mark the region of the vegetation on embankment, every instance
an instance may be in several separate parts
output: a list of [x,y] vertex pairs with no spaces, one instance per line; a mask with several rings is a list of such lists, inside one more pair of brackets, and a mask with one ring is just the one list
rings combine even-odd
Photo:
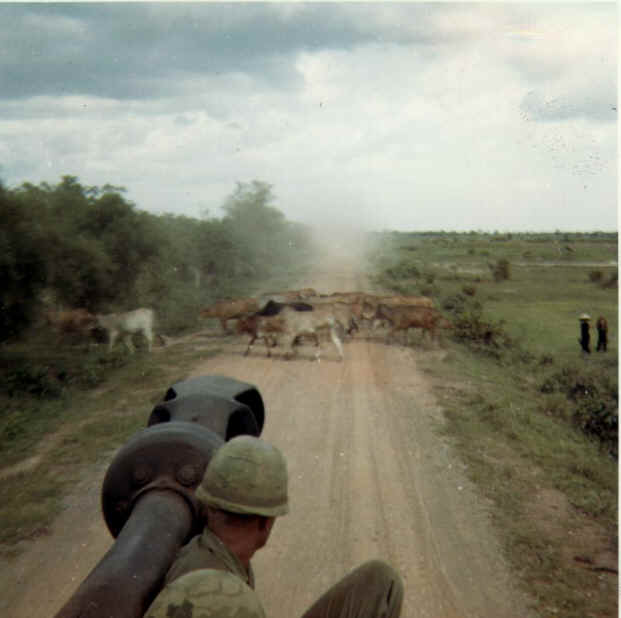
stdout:
[[[39,362],[53,361],[65,364],[69,376],[90,376],[92,383],[71,383],[55,394],[38,392],[0,396],[3,412],[0,421],[0,446],[3,456],[0,478],[0,556],[10,556],[20,551],[19,542],[44,534],[61,507],[64,497],[82,477],[86,468],[94,464],[109,462],[115,450],[132,435],[144,427],[155,404],[161,401],[167,388],[172,384],[187,377],[188,373],[198,363],[219,352],[218,341],[196,339],[176,342],[163,349],[157,347],[151,354],[141,351],[131,356],[121,347],[108,354],[106,350],[94,351],[75,346],[71,350],[61,349],[54,354],[42,348],[24,347],[24,352],[44,354]],[[74,365],[85,363],[83,370]],[[76,358],[69,358],[72,350]]]
[[[453,322],[453,329],[442,333],[441,355],[431,353],[437,348],[421,342],[424,368],[434,378],[440,402],[445,410],[446,423],[443,429],[455,445],[468,473],[492,504],[492,516],[508,556],[539,615],[578,618],[586,616],[617,616],[618,595],[617,582],[618,443],[617,234],[387,234],[376,235],[370,258],[375,286],[405,294],[425,294],[433,297],[439,309]],[[583,355],[579,345],[578,316],[585,311],[592,316],[591,355]],[[603,314],[609,321],[608,352],[596,351],[595,319]]]

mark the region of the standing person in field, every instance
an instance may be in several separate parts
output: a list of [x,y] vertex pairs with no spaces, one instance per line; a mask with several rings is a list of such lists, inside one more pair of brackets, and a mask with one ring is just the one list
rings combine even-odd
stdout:
[[579,318],[580,324],[580,337],[579,342],[584,353],[591,354],[590,345],[590,316],[584,312]]
[[600,315],[596,323],[597,333],[598,331],[597,351],[607,351],[608,327],[607,319]]
[[[267,543],[276,518],[288,512],[288,474],[284,458],[278,449],[256,437],[244,435],[231,439],[218,449],[209,463],[196,495],[206,520],[203,532],[181,549],[166,576],[165,586],[145,614],[145,618],[265,618],[264,610],[254,590],[254,576],[250,562],[255,552]],[[400,576],[387,564],[377,559],[365,563],[353,571],[326,592],[304,613],[303,618],[399,618],[403,596],[403,584]]]

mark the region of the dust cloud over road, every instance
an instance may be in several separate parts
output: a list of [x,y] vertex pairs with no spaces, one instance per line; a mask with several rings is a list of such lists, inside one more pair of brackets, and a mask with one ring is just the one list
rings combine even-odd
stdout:
[[[253,561],[259,595],[270,618],[290,618],[303,612],[326,588],[361,562],[378,557],[390,563],[401,573],[405,584],[403,617],[464,618],[522,618],[529,615],[525,599],[517,591],[491,527],[486,504],[466,478],[462,465],[436,430],[443,424],[442,410],[437,405],[427,378],[416,368],[421,355],[438,351],[417,350],[357,336],[345,343],[345,359],[341,363],[329,341],[322,342],[322,362],[314,362],[312,350],[303,348],[295,360],[284,361],[281,351],[266,359],[263,346],[256,346],[251,356],[244,358],[245,339],[223,346],[225,352],[195,367],[192,375],[223,374],[257,385],[267,407],[263,437],[278,446],[288,459],[291,513],[277,520],[268,545],[257,553]],[[64,603],[110,545],[98,508],[97,488],[81,499],[72,498],[49,536],[33,542],[31,550],[19,558],[13,584],[27,589],[4,600],[4,613],[16,618],[52,615]],[[356,269],[359,262],[347,246],[333,246],[334,251],[321,253],[312,276],[298,284],[325,293],[365,289],[366,282]],[[101,479],[102,470],[94,470],[93,478]],[[62,555],[67,568],[57,568]],[[10,594],[6,582],[0,592]]]

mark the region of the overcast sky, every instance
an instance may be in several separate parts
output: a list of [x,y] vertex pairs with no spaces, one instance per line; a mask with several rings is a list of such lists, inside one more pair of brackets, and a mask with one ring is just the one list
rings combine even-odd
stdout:
[[0,179],[11,188],[25,181],[58,183],[62,175],[75,175],[83,185],[123,185],[138,209],[199,217],[207,208],[211,216],[221,216],[220,206],[238,182],[260,180],[274,185],[275,205],[291,220],[310,223],[332,221],[375,229],[422,230],[617,230],[617,8],[615,3],[303,3],[172,3],[0,4]]

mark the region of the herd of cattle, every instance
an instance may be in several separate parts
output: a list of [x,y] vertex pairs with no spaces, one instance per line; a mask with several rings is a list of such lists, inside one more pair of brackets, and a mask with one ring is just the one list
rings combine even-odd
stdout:
[[[399,331],[405,332],[406,341],[409,328],[419,328],[434,340],[438,328],[452,328],[450,324],[433,305],[432,298],[421,296],[381,296],[360,292],[321,294],[310,288],[265,294],[258,297],[220,301],[199,312],[202,318],[218,319],[225,333],[229,333],[229,322],[236,321],[235,333],[250,336],[245,355],[249,354],[256,340],[262,340],[270,357],[272,347],[283,345],[287,357],[296,353],[295,345],[303,338],[311,339],[316,347],[316,359],[321,358],[320,333],[328,332],[341,361],[343,357],[342,338],[360,331],[361,326],[374,330],[381,323],[387,323],[390,328],[388,339],[393,339]],[[47,323],[62,334],[105,333],[110,351],[118,340],[122,340],[130,351],[134,351],[133,336],[139,334],[145,337],[150,352],[154,339],[154,310],[147,308],[140,308],[129,312],[106,314],[92,314],[83,308],[47,313]]]
[[387,339],[393,339],[398,331],[405,332],[406,341],[409,328],[419,328],[433,339],[438,328],[452,328],[450,324],[433,305],[432,298],[421,296],[381,296],[360,292],[318,294],[313,288],[265,294],[258,298],[248,298],[218,302],[202,311],[201,316],[205,318],[218,318],[224,332],[228,332],[228,321],[237,320],[236,333],[249,335],[250,339],[245,354],[249,353],[255,341],[262,340],[270,357],[270,348],[283,343],[287,356],[295,354],[295,344],[303,337],[311,338],[316,347],[316,358],[319,359],[321,351],[319,337],[320,331],[328,331],[340,358],[343,359],[342,333],[352,336],[363,325],[374,330],[380,322],[387,322],[390,327]]

